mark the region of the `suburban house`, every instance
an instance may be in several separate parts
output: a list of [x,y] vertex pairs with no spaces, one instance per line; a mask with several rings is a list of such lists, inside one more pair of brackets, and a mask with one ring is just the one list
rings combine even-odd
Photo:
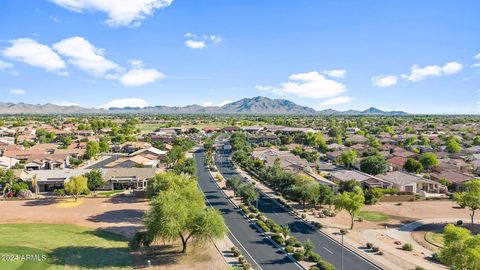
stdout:
[[468,174],[458,172],[454,171],[444,171],[440,172],[432,173],[431,176],[432,180],[439,181],[443,179],[444,180],[452,185],[452,190],[450,191],[464,191],[464,183],[469,180],[473,179],[474,177]]
[[362,187],[367,188],[391,188],[393,184],[378,177],[367,174],[360,171],[352,170],[337,170],[332,172],[331,173],[331,180],[336,183],[344,182],[351,180],[355,180],[360,183]]
[[141,156],[145,158],[147,158],[151,160],[156,160],[161,161],[165,158],[168,153],[168,151],[161,150],[154,147],[150,147],[148,148],[144,148],[130,154],[130,156]]
[[15,159],[16,158],[4,157],[0,157],[0,169],[9,169],[19,163],[19,160]]
[[396,156],[387,160],[387,164],[389,167],[389,171],[401,171],[403,168],[408,158],[397,156]]
[[41,155],[32,155],[28,157],[25,163],[25,168],[27,171],[32,170],[48,170],[63,169],[68,168],[70,164],[69,161],[69,154],[43,154]]
[[9,157],[25,161],[31,156],[45,155],[46,154],[44,150],[33,150],[27,149],[29,150],[25,150],[21,149],[23,150],[5,150],[3,154],[4,157]]
[[138,155],[130,157],[120,158],[106,165],[105,164],[105,168],[155,168],[157,167],[159,163],[159,159],[153,159],[153,160],[146,157],[139,155]]
[[114,168],[112,169],[104,169],[102,170],[104,178],[106,181],[106,185],[102,188],[105,189],[114,190],[131,188],[141,190],[146,189],[148,181],[150,178],[154,177],[157,171],[156,168]]
[[49,192],[53,191],[57,189],[64,189],[64,183],[68,181],[72,177],[80,176],[90,171],[85,169],[76,169],[74,170],[41,170],[31,171],[27,172],[26,179],[21,179],[23,180],[31,182],[35,177],[37,181],[38,189],[41,192]]
[[[100,189],[107,190],[113,190],[130,188],[137,189],[145,189],[147,186],[148,179],[152,178],[156,173],[156,168],[115,168],[113,169],[101,169],[102,174],[106,184]],[[84,175],[91,170],[87,169],[77,169],[71,170],[68,169],[64,170],[54,170],[48,171],[46,170],[30,171],[21,179],[30,182],[36,177],[40,193],[41,192],[50,192],[56,189],[63,189],[65,183],[69,181],[69,178]]]
[[54,152],[54,154],[59,154],[68,155],[74,158],[79,158],[85,155],[86,151],[86,149],[70,149],[66,148],[68,149],[56,149]]
[[428,179],[411,174],[399,171],[394,171],[392,172],[388,172],[384,174],[377,175],[377,177],[381,178],[393,184],[393,188],[401,192],[406,192],[416,194],[420,192],[420,191],[424,191],[430,193],[439,193],[441,185],[438,182]]

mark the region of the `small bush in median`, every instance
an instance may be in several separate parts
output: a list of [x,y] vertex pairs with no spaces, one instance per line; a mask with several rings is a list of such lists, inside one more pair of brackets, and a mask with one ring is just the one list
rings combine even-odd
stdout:
[[261,220],[257,220],[257,225],[265,232],[269,232],[270,230],[268,226]]
[[297,243],[298,241],[294,236],[290,236],[287,240],[286,238],[286,244],[291,246],[295,245],[296,241]]
[[285,240],[284,240],[283,236],[282,236],[278,234],[275,234],[271,236],[273,240],[277,243],[281,245],[284,245],[285,244]]
[[312,252],[309,257],[310,260],[317,263],[321,260],[322,260],[321,255],[317,253]]
[[294,248],[293,246],[287,246],[285,249],[286,252],[289,253],[293,253],[295,249]]
[[402,247],[403,250],[411,252],[412,250],[413,252],[413,245],[410,243],[405,243]]
[[299,251],[298,251],[294,253],[293,256],[297,261],[301,261],[304,260],[305,256],[303,252]]
[[374,246],[372,248],[373,253],[374,252],[379,252],[380,249],[378,248],[380,247]]
[[371,249],[373,248],[373,244],[371,243],[367,243],[366,246],[366,248]]
[[321,261],[317,263],[317,265],[318,269],[323,270],[336,270],[336,269],[333,265],[329,263],[324,260],[321,260]]

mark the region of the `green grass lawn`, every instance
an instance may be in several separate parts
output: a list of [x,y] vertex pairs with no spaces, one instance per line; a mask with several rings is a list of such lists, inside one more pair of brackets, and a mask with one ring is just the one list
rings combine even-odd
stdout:
[[97,194],[101,196],[105,196],[109,197],[114,195],[117,194],[122,193],[125,191],[123,190],[111,190],[113,191],[108,191],[98,192]]
[[363,220],[375,222],[382,222],[387,221],[389,220],[389,216],[385,214],[380,212],[368,211],[361,211],[358,215],[358,217],[362,218]]
[[426,232],[425,236],[425,240],[429,243],[438,247],[443,247],[444,243],[443,233],[430,232]]
[[[130,252],[127,239],[123,238],[122,236],[102,231],[98,231],[88,228],[74,225],[60,224],[5,224],[0,226],[0,269],[36,270],[53,269],[132,269],[135,265],[135,258]],[[29,259],[24,255],[37,256],[40,260]],[[5,261],[7,258],[12,261]]]

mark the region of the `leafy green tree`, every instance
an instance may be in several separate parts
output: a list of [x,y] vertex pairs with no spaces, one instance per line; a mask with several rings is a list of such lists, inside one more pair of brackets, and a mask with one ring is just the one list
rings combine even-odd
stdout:
[[108,143],[109,142],[107,142],[103,140],[99,142],[99,152],[102,153],[108,153],[110,151],[110,147]]
[[339,191],[342,192],[352,192],[356,187],[360,187],[360,183],[356,180],[355,179],[351,179],[349,180],[340,182],[339,187]]
[[479,146],[480,144],[480,136],[476,136],[473,141],[473,144],[477,146]]
[[435,154],[433,153],[428,152],[423,154],[422,155],[420,158],[420,162],[423,166],[424,168],[429,170],[436,167],[439,163],[437,158]]
[[88,186],[88,179],[84,176],[79,176],[75,177],[71,177],[68,182],[65,183],[65,191],[69,194],[73,195],[75,199],[75,201],[78,201],[78,198],[81,194],[90,192],[89,191]]
[[226,180],[226,184],[227,188],[228,188],[234,191],[235,194],[239,193],[239,188],[241,184],[241,182],[239,178],[235,176],[231,178]]
[[88,159],[95,157],[100,153],[99,143],[95,141],[89,141],[87,144],[86,148],[86,152],[85,154]]
[[351,225],[350,229],[353,229],[354,225],[354,220],[364,205],[365,199],[362,189],[356,186],[352,192],[344,192],[336,196],[334,200],[335,210],[346,210],[350,214],[351,218]]
[[449,153],[455,153],[453,154],[459,153],[462,149],[459,143],[455,138],[451,137],[446,141],[446,148]]
[[460,193],[454,193],[454,199],[458,204],[469,208],[471,212],[470,216],[472,225],[474,224],[474,218],[476,211],[480,209],[480,179],[473,179],[468,181],[464,184],[467,191]]
[[222,216],[219,212],[213,209],[206,209],[203,196],[199,190],[195,182],[191,182],[181,188],[175,183],[165,183],[167,188],[155,196],[151,204],[151,209],[147,212],[145,221],[148,233],[154,238],[160,238],[169,241],[180,239],[182,243],[182,253],[187,253],[187,245],[190,239],[194,239],[198,243],[204,242],[213,239],[221,239],[226,233],[227,229]]
[[365,198],[365,202],[369,204],[375,204],[381,200],[381,199],[384,195],[383,190],[379,188],[369,188],[371,189],[366,189],[364,193]]
[[288,193],[292,198],[293,200],[297,201],[302,204],[303,209],[305,209],[307,202],[315,202],[318,197],[318,183],[312,179],[307,176],[302,175],[298,175],[295,179],[293,186],[291,186]]
[[373,175],[382,174],[386,172],[387,170],[387,165],[386,161],[384,157],[379,155],[374,155],[376,156],[370,156],[363,159],[360,163],[360,168],[362,172]]
[[102,172],[98,169],[93,169],[85,174],[85,177],[87,177],[87,183],[88,189],[92,191],[96,191],[99,188],[104,186],[105,182],[103,178]]
[[350,167],[349,168],[354,166],[357,160],[357,153],[355,150],[349,149],[351,150],[343,151],[340,156],[339,161],[342,162],[346,167]]
[[247,205],[251,205],[252,202],[258,200],[259,196],[259,194],[251,184],[243,184],[239,186],[239,194],[242,199]]
[[0,183],[3,187],[3,196],[6,197],[8,193],[11,193],[15,184],[18,180],[16,176],[14,174],[12,170],[1,170],[0,168]]
[[408,172],[415,173],[419,173],[423,172],[424,169],[422,164],[418,161],[412,158],[408,158],[404,165],[404,169]]
[[472,236],[471,232],[465,228],[457,227],[452,224],[447,224],[443,230],[444,238],[444,246],[440,252],[440,260],[454,270],[480,270],[480,235]]
[[192,184],[192,183],[196,185],[197,181],[195,177],[190,175],[182,174],[178,174],[174,172],[170,171],[168,172],[164,172],[156,174],[153,178],[148,181],[147,188],[147,194],[149,198],[152,198],[164,191],[171,189],[181,189],[188,186]]

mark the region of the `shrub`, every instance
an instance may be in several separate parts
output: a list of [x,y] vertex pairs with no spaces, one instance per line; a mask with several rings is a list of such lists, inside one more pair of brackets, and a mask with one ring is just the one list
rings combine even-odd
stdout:
[[366,246],[368,249],[372,249],[373,247],[373,243],[367,243]]
[[336,269],[333,265],[329,263],[324,260],[321,260],[321,261],[317,263],[317,267],[321,270],[336,270]]
[[384,254],[383,251],[380,251],[376,254],[382,256]]
[[301,214],[301,218],[304,219],[306,218],[306,214],[302,213],[304,214]]
[[293,256],[297,261],[301,261],[304,260],[305,256],[303,252],[299,251],[298,251],[294,253]]
[[410,243],[405,243],[402,247],[403,250],[411,252],[412,250],[413,252],[413,245]]
[[278,234],[274,234],[273,236],[272,234],[272,239],[277,243],[280,245],[284,245],[285,243],[285,239],[283,238],[284,237]]
[[302,243],[298,240],[296,240],[294,244],[295,247],[302,247]]
[[416,269],[414,270],[425,270],[425,268],[418,266],[414,268]]
[[312,252],[309,256],[309,259],[314,262],[318,263],[321,259],[322,261],[321,255],[317,253]]
[[308,269],[310,270],[320,270],[317,266],[313,266]]
[[272,227],[271,226],[272,231],[276,233],[281,233],[282,231],[282,227],[280,225],[276,224]]
[[249,206],[250,211],[254,213],[259,213],[259,211],[256,207],[252,206]]
[[462,220],[458,220],[456,223],[458,227],[459,226],[463,225],[463,221]]
[[286,238],[286,244],[292,246],[298,241],[294,236],[290,236],[287,240]]
[[373,252],[379,252],[380,251],[379,247],[375,246],[373,246],[372,249]]
[[55,195],[60,196],[65,196],[66,193],[64,189],[55,189],[54,192]]
[[242,266],[244,270],[248,270],[252,268],[251,267],[250,263],[246,262],[245,262],[241,264],[243,265]]
[[250,213],[249,215],[248,213],[248,218],[253,219],[254,217],[255,219],[257,215],[254,213]]
[[269,232],[270,230],[268,226],[261,220],[257,220],[257,225],[265,232]]
[[323,227],[323,225],[322,224],[318,222],[314,222],[313,225],[314,225],[316,229],[322,229]]
[[129,245],[130,248],[135,250],[141,247],[149,247],[153,241],[153,239],[149,233],[145,231],[139,231],[141,232],[136,232],[133,238],[130,240]]
[[244,256],[240,256],[238,259],[239,262],[241,262],[239,263],[243,265],[246,261],[247,262],[246,258]]
[[438,253],[433,253],[432,255],[432,259],[437,262],[441,262],[440,254]]
[[289,245],[285,248],[285,251],[288,253],[293,253],[294,251],[294,247]]

